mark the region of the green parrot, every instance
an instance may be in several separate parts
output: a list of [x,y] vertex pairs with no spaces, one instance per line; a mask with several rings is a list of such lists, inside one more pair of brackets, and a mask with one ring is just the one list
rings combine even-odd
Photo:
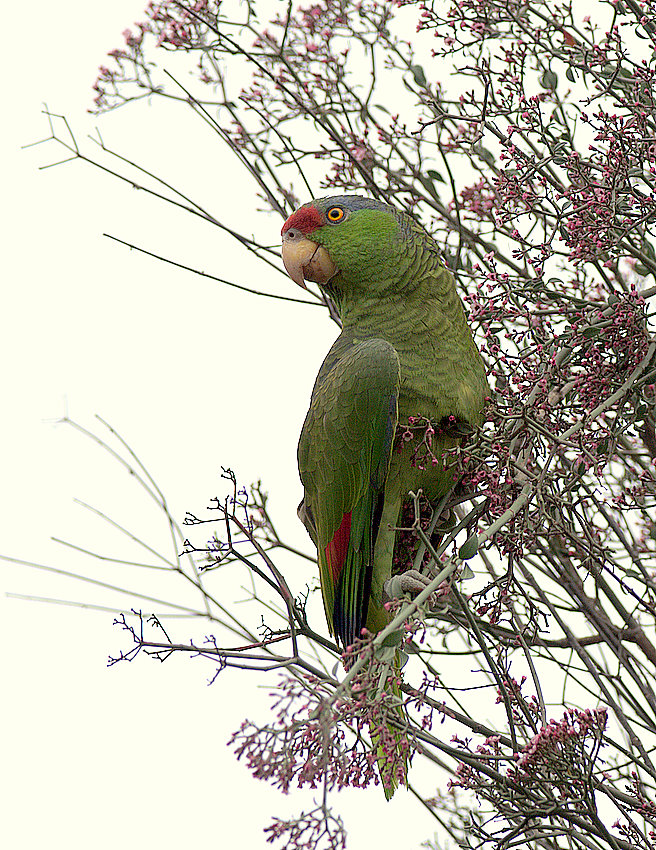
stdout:
[[[474,343],[451,272],[443,265],[436,242],[408,215],[378,201],[361,196],[336,196],[313,200],[295,211],[282,227],[282,257],[289,276],[303,288],[306,280],[317,282],[337,307],[343,329],[328,353],[317,376],[298,447],[298,464],[305,495],[298,511],[317,548],[321,587],[329,629],[344,647],[352,644],[364,628],[377,633],[388,623],[386,585],[391,580],[396,533],[402,506],[410,491],[420,490],[433,503],[454,484],[454,472],[442,464],[441,453],[459,442],[458,427],[450,430],[445,424],[478,426],[488,389],[483,362]],[[413,418],[436,424],[431,463],[418,463],[395,436]],[[406,588],[418,590],[414,576]]]

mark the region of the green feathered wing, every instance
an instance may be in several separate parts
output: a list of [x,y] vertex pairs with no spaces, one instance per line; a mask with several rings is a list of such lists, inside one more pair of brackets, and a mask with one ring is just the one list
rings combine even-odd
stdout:
[[317,546],[322,592],[330,629],[344,646],[351,644],[359,635],[366,622],[373,567],[373,555],[383,507],[385,485],[398,415],[399,361],[394,347],[380,338],[360,340],[343,333],[331,349],[318,376],[299,443],[298,459],[301,478],[305,488],[304,510]]

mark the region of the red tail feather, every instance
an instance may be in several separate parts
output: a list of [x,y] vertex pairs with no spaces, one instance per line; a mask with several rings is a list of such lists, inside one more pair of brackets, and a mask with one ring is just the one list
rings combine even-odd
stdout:
[[351,511],[344,514],[342,521],[340,525],[332,539],[325,548],[326,559],[336,585],[345,562],[350,538],[351,522]]

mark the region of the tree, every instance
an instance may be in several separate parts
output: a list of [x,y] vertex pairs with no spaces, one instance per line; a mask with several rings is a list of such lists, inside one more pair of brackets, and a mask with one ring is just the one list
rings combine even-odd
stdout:
[[[653,751],[656,728],[654,616],[656,343],[649,299],[655,294],[656,118],[654,99],[656,11],[650,2],[597,2],[593,20],[565,4],[470,0],[447,4],[323,2],[298,10],[286,4],[270,22],[260,23],[261,3],[172,2],[150,3],[145,17],[100,71],[95,101],[98,112],[166,99],[204,121],[251,176],[264,207],[285,218],[296,204],[319,194],[362,191],[409,211],[444,247],[445,259],[458,278],[494,389],[485,426],[456,452],[463,478],[448,502],[431,511],[418,496],[410,501],[399,545],[399,569],[422,564],[434,581],[416,600],[400,603],[392,626],[354,646],[345,676],[321,620],[310,617],[312,593],[292,584],[288,558],[307,558],[279,537],[261,486],[244,489],[227,469],[228,491],[207,514],[189,513],[181,527],[167,517],[179,556],[168,567],[199,600],[183,607],[217,632],[203,642],[183,643],[162,620],[172,602],[134,618],[124,611],[118,618],[130,640],[116,661],[140,654],[196,653],[216,663],[218,686],[225,667],[277,671],[275,721],[247,722],[233,736],[236,752],[256,774],[284,790],[307,785],[323,792],[316,809],[271,825],[267,837],[295,847],[345,846],[345,834],[328,792],[378,781],[369,737],[394,710],[380,682],[388,648],[400,640],[409,657],[401,682],[413,755],[437,768],[434,798],[422,800],[457,846],[623,848],[656,846]],[[203,205],[135,163],[119,157],[115,175],[223,229],[264,262],[280,269],[276,248],[215,218]],[[263,628],[223,600],[237,568],[245,569],[263,617]],[[431,424],[418,422],[397,437],[416,446],[417,463],[430,462]],[[123,442],[121,458],[168,517],[166,499]],[[61,131],[58,118],[52,132],[73,158],[101,165]]]

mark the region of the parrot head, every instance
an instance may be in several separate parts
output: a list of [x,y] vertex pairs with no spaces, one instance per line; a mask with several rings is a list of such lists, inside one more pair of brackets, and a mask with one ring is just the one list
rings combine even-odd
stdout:
[[335,196],[314,200],[300,207],[287,220],[282,228],[282,257],[286,270],[293,281],[304,288],[306,280],[333,287],[340,288],[374,284],[376,280],[384,279],[405,237],[407,228],[403,226],[403,215],[387,204],[362,196]]

